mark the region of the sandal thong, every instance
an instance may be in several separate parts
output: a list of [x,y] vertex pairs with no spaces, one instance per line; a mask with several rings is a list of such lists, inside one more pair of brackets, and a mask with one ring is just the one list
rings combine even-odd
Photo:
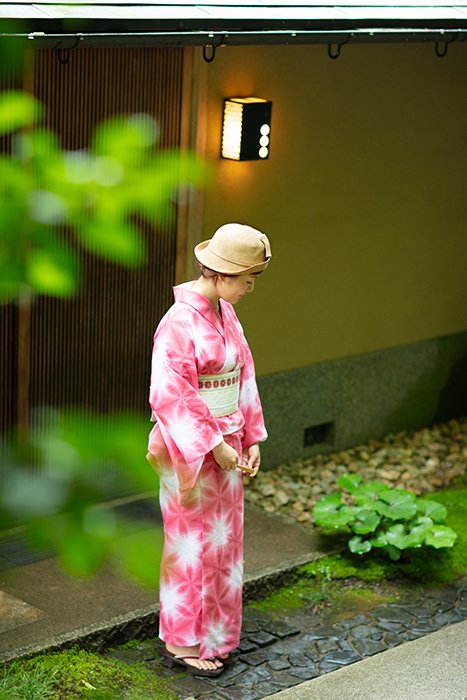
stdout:
[[216,669],[201,669],[191,664],[187,663],[186,659],[195,659],[199,661],[199,657],[195,656],[177,656],[165,649],[161,649],[161,653],[163,657],[163,663],[172,668],[176,665],[180,665],[188,672],[194,675],[197,675],[209,677],[218,677],[225,671],[224,667]]

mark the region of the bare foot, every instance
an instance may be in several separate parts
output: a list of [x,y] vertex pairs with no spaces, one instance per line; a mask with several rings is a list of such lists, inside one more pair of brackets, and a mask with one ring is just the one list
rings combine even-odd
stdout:
[[181,657],[187,664],[199,669],[206,670],[215,670],[223,667],[223,665],[217,658],[203,660],[196,658],[186,658],[189,657],[198,657],[199,653],[199,645],[184,647],[180,647],[168,644],[166,644],[166,650],[178,657]]

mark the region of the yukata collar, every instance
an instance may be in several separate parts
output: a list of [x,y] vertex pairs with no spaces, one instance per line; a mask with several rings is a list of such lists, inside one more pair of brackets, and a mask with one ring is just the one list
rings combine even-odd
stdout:
[[[224,330],[221,318],[214,308],[212,304],[208,298],[197,292],[192,289],[194,282],[187,282],[174,287],[173,289],[175,301],[185,303],[193,308],[213,324],[222,336],[224,336]],[[222,309],[222,300],[220,300],[221,307]]]

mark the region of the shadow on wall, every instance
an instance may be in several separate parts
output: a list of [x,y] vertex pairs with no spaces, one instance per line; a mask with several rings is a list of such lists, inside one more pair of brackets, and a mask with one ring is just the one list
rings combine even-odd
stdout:
[[440,393],[437,407],[433,422],[441,422],[453,417],[459,417],[467,414],[467,351],[452,367],[448,377]]
[[414,383],[410,387],[400,404],[388,417],[389,432],[401,430],[414,430],[467,414],[467,348],[462,348],[460,344],[454,348],[450,338],[440,338],[433,341],[433,364],[429,366],[420,366],[420,374]]

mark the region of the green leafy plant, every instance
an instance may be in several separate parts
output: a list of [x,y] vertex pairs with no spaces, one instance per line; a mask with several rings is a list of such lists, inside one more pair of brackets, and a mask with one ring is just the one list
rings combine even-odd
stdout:
[[[151,588],[157,585],[157,568],[153,563],[160,557],[163,541],[162,530],[157,527],[145,532],[137,522],[120,515],[105,503],[108,490],[146,493],[157,488],[157,477],[147,463],[142,447],[146,441],[147,421],[132,414],[108,415],[90,414],[76,410],[58,411],[41,412],[41,426],[31,428],[27,437],[21,434],[0,445],[0,529],[20,532],[28,547],[39,551],[52,549],[65,570],[72,575],[82,576],[94,574],[104,563],[111,561],[132,578]],[[99,465],[106,465],[108,472],[106,479],[99,478]]]
[[[106,261],[136,270],[146,262],[146,233],[168,223],[185,188],[204,185],[208,172],[207,163],[193,153],[159,147],[159,127],[151,114],[117,115],[95,127],[87,148],[72,152],[62,148],[57,134],[43,125],[44,106],[29,93],[11,89],[0,91],[0,138],[7,146],[0,156],[0,304],[16,303],[28,318],[36,297],[72,298],[84,282],[81,267],[83,249]],[[80,576],[93,573],[110,560],[116,563],[132,577],[152,588],[157,583],[154,563],[160,556],[162,537],[151,538],[109,508],[98,508],[111,493],[145,492],[157,487],[157,477],[144,458],[149,423],[136,415],[124,414],[99,416],[74,408],[50,411],[38,406],[37,421],[23,417],[32,412],[26,400],[22,419],[16,429],[0,437],[0,529],[19,530],[29,546],[41,550],[53,550],[68,573]],[[13,66],[20,75],[22,61],[0,44],[0,73],[12,74]],[[18,395],[27,395],[27,378],[20,371]],[[104,465],[110,475],[105,482],[97,477]],[[30,343],[29,327],[24,331],[25,342]]]
[[147,114],[115,116],[95,127],[88,150],[72,151],[61,150],[57,134],[38,124],[44,112],[43,105],[27,93],[12,90],[0,93],[0,137],[7,136],[11,139],[11,153],[0,157],[0,304],[23,299],[26,294],[68,297],[77,291],[80,277],[80,247],[108,261],[133,268],[145,261],[145,243],[138,224],[138,218],[154,225],[164,223],[173,210],[180,188],[203,184],[207,173],[206,164],[193,153],[158,149],[158,126],[152,116]]
[[400,560],[402,551],[428,546],[438,549],[452,547],[457,537],[456,533],[444,524],[447,514],[446,508],[436,501],[419,499],[410,491],[391,488],[381,481],[364,482],[358,474],[346,474],[339,477],[338,484],[342,491],[329,494],[318,501],[313,510],[314,522],[329,534],[348,534],[352,535],[348,541],[349,550],[355,554],[365,554],[374,549],[382,551],[394,561]]

